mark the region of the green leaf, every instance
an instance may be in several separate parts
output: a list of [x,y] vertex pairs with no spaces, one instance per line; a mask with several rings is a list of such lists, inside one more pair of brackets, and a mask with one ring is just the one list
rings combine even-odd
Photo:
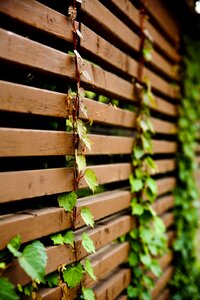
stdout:
[[76,162],[78,169],[79,172],[84,171],[86,167],[86,159],[84,155],[81,155],[77,154],[77,150],[75,150],[75,154]]
[[65,211],[72,212],[73,209],[76,204],[77,200],[77,194],[73,191],[74,192],[66,193],[62,194],[58,196],[58,200],[59,206],[64,208]]
[[91,211],[88,207],[82,207],[81,210],[81,216],[87,226],[95,227],[94,226],[94,217]]
[[153,259],[151,263],[150,269],[155,276],[158,277],[162,274],[162,271],[160,266],[157,260]]
[[89,236],[87,233],[83,233],[82,236],[82,244],[84,248],[87,252],[88,253],[95,253],[95,247],[93,241]]
[[139,288],[138,287],[134,287],[130,285],[129,285],[127,289],[127,293],[129,298],[136,298],[139,294]]
[[73,248],[74,246],[74,244],[75,236],[73,231],[67,231],[63,236],[63,242],[66,244],[70,244]]
[[162,233],[164,233],[166,230],[165,226],[161,218],[157,216],[157,217],[154,218],[154,227],[157,234]]
[[156,163],[154,161],[150,156],[148,156],[145,158],[145,162],[152,172],[154,173],[157,169]]
[[52,273],[46,276],[45,279],[47,283],[50,288],[57,286],[59,282],[59,276],[58,272],[53,272],[55,273]]
[[87,148],[91,151],[91,142],[88,137],[87,133],[87,129],[84,124],[79,118],[77,121],[77,132],[79,136],[80,139]]
[[140,226],[140,236],[143,242],[147,244],[151,241],[152,237],[152,233],[150,228],[142,226]]
[[144,155],[144,151],[141,145],[135,144],[133,152],[134,153],[134,157],[137,159],[139,159]]
[[157,195],[157,187],[156,182],[153,178],[149,177],[148,177],[146,181],[146,185],[151,191],[153,195]]
[[21,252],[18,251],[19,247],[20,249],[21,241],[21,237],[18,235],[17,235],[11,239],[7,245],[7,247],[12,254],[16,257],[20,257],[21,256]]
[[142,179],[131,178],[131,177],[130,175],[131,188],[131,192],[136,192],[140,191],[143,187],[143,183]]
[[92,279],[96,281],[97,279],[94,273],[94,270],[89,259],[86,259],[84,267],[85,271],[89,274]]
[[93,192],[94,193],[96,189],[96,188],[98,185],[96,176],[93,170],[89,169],[88,169],[85,171],[84,178],[89,187]]
[[141,262],[145,265],[143,266],[150,267],[151,266],[151,262],[152,260],[150,255],[146,254],[140,254],[140,256]]
[[152,148],[151,139],[144,136],[142,136],[142,141],[144,149],[144,151],[145,149],[147,153],[152,153]]
[[88,300],[95,300],[95,296],[93,290],[91,289],[82,287],[83,299]]
[[5,262],[0,262],[0,269],[5,269],[6,265]]
[[20,299],[18,295],[16,294],[14,285],[6,278],[1,277],[0,280],[0,299],[3,300],[18,300]]
[[34,241],[33,243],[25,247],[23,251],[22,256],[19,257],[19,263],[25,272],[29,275],[31,279],[36,281],[43,282],[44,280],[45,270],[47,262],[47,257],[46,250],[43,244],[39,241]]
[[138,263],[139,259],[138,260],[138,255],[136,253],[132,252],[130,252],[128,259],[129,264],[131,267],[135,267]]
[[143,206],[141,204],[133,203],[132,201],[131,205],[132,209],[132,214],[135,215],[139,215],[139,216],[143,214],[144,210]]
[[69,287],[69,288],[73,288],[80,284],[81,280],[83,276],[83,269],[81,264],[79,263],[75,266],[70,266],[66,268],[63,272],[64,283],[65,281]]
[[59,233],[51,236],[51,240],[53,241],[54,245],[57,245],[65,243],[63,241],[63,236]]

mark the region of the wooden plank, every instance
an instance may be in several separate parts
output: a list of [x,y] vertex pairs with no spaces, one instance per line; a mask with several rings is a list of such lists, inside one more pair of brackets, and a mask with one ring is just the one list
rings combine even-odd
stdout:
[[0,3],[0,12],[8,16],[16,21],[20,21],[20,22],[47,33],[54,35],[58,38],[71,42],[73,41],[73,37],[71,21],[64,15],[36,1],[32,0],[2,0]]
[[[19,2],[17,0],[11,1],[13,0],[4,1],[6,0],[0,2],[0,11],[4,14],[10,17],[15,20],[19,21],[34,28],[36,28],[42,31],[55,36],[61,39],[72,42],[72,34],[71,25],[69,19],[65,16],[44,5],[33,0],[29,0],[29,2],[23,0]],[[96,39],[101,46],[102,47],[98,47],[98,51],[93,51],[99,56],[108,62],[116,65],[119,61],[120,65],[118,67],[122,70],[124,65],[127,70],[127,66],[133,65],[130,62],[126,64],[128,57],[121,52],[115,47],[98,36],[94,33],[93,37],[87,29],[82,23],[81,30],[85,38],[81,44],[83,48],[88,50]],[[163,68],[168,74],[170,76],[174,78],[174,72],[172,67],[160,56],[160,60],[164,60],[162,64],[157,63],[157,67]],[[109,56],[113,56],[115,53],[120,55],[120,59],[109,59],[112,58],[107,56],[109,51]],[[136,63],[134,68],[136,72]],[[154,60],[156,64],[158,60]],[[102,49],[103,53],[101,53]],[[156,52],[155,55],[156,58]]]
[[[52,169],[39,170],[27,171],[20,171],[6,172],[0,173],[0,192],[1,196],[0,203],[29,198],[66,192],[73,190],[73,182],[74,180],[73,169],[69,168],[56,168]],[[131,172],[131,163],[120,163],[118,164],[112,164],[89,167],[95,172],[99,184],[103,184],[111,182],[119,181],[128,179]],[[79,184],[79,188],[83,188],[87,186],[84,180],[82,179]]]
[[176,166],[176,162],[175,159],[163,159],[161,160],[155,160],[156,165],[158,170],[157,169],[157,173],[165,173],[175,170]]
[[173,177],[169,177],[167,178],[159,179],[158,182],[159,182],[158,187],[158,193],[159,195],[169,192],[167,191],[172,191],[174,188],[176,184],[176,179]]
[[[68,114],[66,96],[65,94],[40,89],[8,82],[0,81],[0,110],[5,111],[16,112],[64,118],[68,118]],[[83,105],[87,107],[88,115],[88,119],[92,120],[95,122],[108,124],[123,127],[131,128],[135,127],[135,113],[131,112],[127,110],[114,107],[110,105],[84,98]],[[155,118],[151,118],[156,132],[167,133],[167,134],[174,133],[176,130],[175,124],[160,120]],[[156,98],[156,110],[172,116],[176,116],[176,106],[165,101],[159,98]],[[80,109],[79,116],[82,119],[87,119]]]
[[162,218],[162,219],[164,223],[166,228],[168,229],[174,222],[174,214],[172,213],[167,213],[163,215]]
[[[5,61],[8,63],[14,63],[25,68],[29,68],[61,77],[71,79],[75,78],[75,73],[74,58],[71,56],[59,51],[18,35],[6,30],[0,29],[0,39],[3,41],[0,49],[0,59]],[[84,66],[84,70],[90,74],[91,80],[89,80],[85,77],[81,76],[82,83],[92,84],[92,87],[98,89],[99,92],[104,92],[115,97],[119,97],[131,102],[135,101],[134,98],[133,84],[125,80],[90,63],[83,61]]]
[[164,291],[162,291],[158,298],[155,299],[157,300],[167,300],[171,299],[170,291],[171,290],[166,288]]
[[[128,259],[129,251],[129,244],[130,243],[127,242],[120,244],[112,244],[107,246],[100,250],[95,254],[89,256],[90,261],[94,270],[94,273],[97,278],[97,281],[95,281],[87,274],[85,274],[81,284],[85,287],[90,288],[99,281],[104,279],[107,275],[109,273],[115,269],[118,266],[123,263]],[[84,265],[84,260],[82,262]]]
[[[77,250],[77,257],[71,246],[66,245],[52,246],[46,248],[48,259],[46,270],[46,275],[56,270],[59,265],[64,264],[69,264],[73,262],[77,259],[79,260],[85,257],[87,253],[83,247],[81,241],[81,236],[82,232],[87,232],[93,241],[95,245],[96,250],[101,248],[131,230],[135,224],[133,220],[130,216],[126,215],[122,215],[115,218],[108,219],[97,224],[96,228],[92,229],[83,230],[79,230],[76,232],[75,247]],[[17,262],[6,270],[4,275],[10,279],[12,283],[16,285],[19,283],[24,285],[30,282],[30,278],[26,275]]]
[[[0,128],[0,141],[1,145],[0,152],[0,157],[37,156],[70,155],[74,155],[73,138],[73,134],[61,131],[19,129],[7,128]],[[85,148],[85,147],[80,141],[79,147],[80,153],[84,148],[87,155],[94,155],[131,154],[132,152],[134,140],[132,137],[112,136],[89,134],[87,135],[91,142],[91,151]],[[172,142],[153,140],[152,143],[153,149],[153,153],[172,153],[176,152],[177,144]]]
[[155,286],[152,292],[151,293],[152,299],[155,299],[164,288],[169,282],[173,274],[174,270],[175,269],[171,266],[169,266],[165,271],[161,278],[159,278],[156,282]]
[[[180,61],[180,57],[173,46],[164,38],[156,28],[152,26],[150,22],[146,19],[145,25],[145,29],[147,29],[152,37],[155,44],[174,61]],[[130,23],[132,23],[139,28],[140,28],[140,11],[131,3],[127,1],[122,2],[119,0],[111,0],[110,2],[116,6],[124,15],[124,16],[130,20]]]
[[175,45],[176,45],[179,43],[180,39],[180,34],[178,26],[178,24],[175,19],[169,11],[166,6],[164,6],[162,2],[158,2],[158,0],[156,3],[150,0],[147,0],[146,5],[146,7],[153,18],[159,23],[162,28],[167,34],[170,38],[170,39],[174,41]]
[[[71,224],[71,219],[70,214],[66,213],[62,208],[53,207],[47,208],[19,212],[19,213],[0,216],[0,250],[4,249],[11,238],[19,233],[23,243],[57,232],[70,228]],[[79,199],[77,203],[75,228],[78,228],[84,225],[83,221],[80,214],[80,209],[83,207],[89,207],[94,216],[94,220],[96,221],[103,218],[128,208],[130,204],[132,196],[129,190],[113,190],[111,191]],[[153,205],[153,207],[158,214],[164,213],[173,203],[173,199],[172,194],[158,199]],[[163,188],[165,192],[172,190],[174,184],[174,180],[170,179],[162,179],[157,181],[158,191],[159,193],[163,193]]]
[[108,277],[98,285],[94,288],[95,296],[97,300],[102,300],[109,299],[107,300],[115,299],[123,290],[127,288],[131,281],[131,273],[130,269],[117,269]]
[[155,201],[152,206],[155,210],[156,209],[157,214],[161,215],[162,214],[168,210],[173,207],[174,203],[174,196],[172,195],[169,195],[162,197]]

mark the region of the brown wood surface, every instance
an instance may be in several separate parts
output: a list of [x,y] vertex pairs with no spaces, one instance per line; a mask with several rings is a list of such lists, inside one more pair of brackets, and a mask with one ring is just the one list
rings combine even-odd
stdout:
[[177,22],[170,12],[167,9],[160,0],[155,2],[150,0],[147,0],[146,5],[147,8],[150,13],[161,26],[162,28],[175,43],[176,46],[179,43],[180,39],[180,29]]
[[170,300],[171,298],[170,291],[171,290],[166,288],[165,290],[161,292],[162,293],[158,296],[159,297],[155,299],[157,300]]
[[[96,253],[87,257],[89,258],[91,263],[94,270],[94,273],[98,281],[94,281],[88,274],[85,274],[81,284],[85,287],[91,287],[101,280],[103,280],[107,275],[109,273],[113,270],[118,266],[123,263],[128,259],[129,251],[129,244],[130,243],[127,242],[120,244],[112,244],[105,247],[100,250]],[[82,262],[83,266],[85,264],[84,259]]]
[[177,130],[176,124],[174,123],[173,123],[166,121],[161,120],[161,119],[151,117],[153,118],[151,118],[152,124],[153,126],[155,131],[159,133],[167,134],[172,135],[176,134]]
[[[102,221],[97,224],[96,228],[92,229],[82,230],[78,230],[76,233],[75,246],[77,250],[77,257],[75,257],[75,253],[71,246],[64,245],[54,246],[47,247],[46,252],[47,250],[48,260],[46,270],[46,275],[56,270],[59,265],[64,264],[69,264],[73,262],[77,259],[79,260],[85,257],[87,254],[81,243],[81,236],[82,232],[87,232],[93,241],[95,245],[96,250],[110,243],[124,234],[130,231],[135,225],[132,218],[127,215],[123,215],[113,218],[109,218],[106,220]],[[15,262],[11,267],[6,270],[5,276],[9,278],[15,285],[19,283],[24,285],[30,282],[30,278],[26,275],[17,262]]]
[[169,282],[170,281],[173,274],[174,270],[173,266],[169,266],[164,272],[164,273],[161,278],[159,278],[156,282],[155,286],[152,292],[151,293],[152,299],[156,299],[156,298],[159,294]]
[[167,178],[159,179],[158,188],[158,194],[160,195],[168,192],[169,191],[173,190],[173,187],[174,189],[176,183],[176,179],[173,177],[169,177]]
[[110,300],[115,299],[121,292],[127,288],[131,281],[131,273],[130,269],[116,269],[113,273],[98,285],[94,288],[95,295],[97,300],[106,300],[104,299]]
[[[1,145],[0,152],[1,157],[35,156],[45,156],[74,155],[73,138],[73,134],[60,131],[19,129],[7,128],[0,128],[0,141]],[[87,155],[126,154],[132,154],[134,139],[130,137],[113,136],[90,134],[88,136],[91,142],[91,151],[89,150],[80,142],[79,147],[80,154],[83,150]],[[159,140],[153,140],[152,143],[153,149],[153,153],[175,153],[178,145],[174,142],[171,142]]]
[[[22,67],[34,69],[43,72],[63,77],[70,79],[75,78],[75,69],[73,57],[62,52],[28,39],[6,30],[0,29],[0,39],[3,41],[0,50],[0,59],[4,60],[7,63],[15,63]],[[120,97],[132,102],[135,101],[134,98],[133,84],[121,78],[90,63],[83,61],[84,67],[84,71],[88,72],[91,78],[91,81],[82,75],[80,80],[84,83],[90,84],[91,87],[98,88],[99,92],[107,92],[114,97]]]
[[167,211],[168,209],[173,208],[174,202],[174,196],[172,195],[169,195],[162,197],[157,200],[153,203],[152,207],[156,209],[156,212],[160,215]]
[[[1,203],[9,201],[18,200],[22,199],[35,197],[40,196],[60,193],[67,192],[73,190],[73,183],[74,177],[72,168],[55,168],[53,169],[38,170],[24,171],[20,171],[6,172],[0,173],[0,183]],[[131,163],[120,163],[118,164],[114,164],[102,165],[90,167],[96,174],[98,183],[102,184],[116,181],[127,180],[131,172]],[[84,180],[82,179],[79,184],[79,189],[87,186]]]
[[172,224],[173,226],[174,220],[174,214],[172,213],[167,213],[162,216],[163,223],[164,221],[165,227],[168,229]]

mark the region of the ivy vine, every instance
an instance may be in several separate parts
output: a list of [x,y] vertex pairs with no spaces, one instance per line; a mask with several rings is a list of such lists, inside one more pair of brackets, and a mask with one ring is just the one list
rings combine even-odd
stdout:
[[200,45],[199,41],[195,41],[188,37],[184,41],[184,45],[185,53],[183,57],[184,68],[183,71],[183,98],[179,106],[178,132],[179,152],[177,156],[178,172],[178,178],[177,187],[175,191],[175,208],[174,212],[175,216],[176,232],[177,237],[174,244],[175,256],[175,264],[176,270],[171,284],[173,299],[177,300],[182,299],[200,299],[200,269],[197,265],[197,263],[194,243],[198,226],[198,206],[199,194],[195,183],[196,159],[196,146],[199,138],[200,102],[200,81],[199,77],[200,71],[200,64],[199,66],[200,56],[199,49]]
[[136,134],[133,149],[132,158],[133,170],[130,176],[130,182],[132,195],[131,206],[132,214],[136,220],[136,226],[127,237],[130,244],[130,252],[128,262],[132,270],[132,279],[127,291],[129,298],[144,300],[151,299],[151,289],[153,288],[154,282],[148,272],[152,272],[156,277],[161,275],[161,269],[156,257],[163,254],[167,249],[167,241],[165,233],[165,226],[161,219],[152,208],[152,204],[155,200],[157,196],[157,187],[156,182],[152,176],[156,170],[156,165],[151,156],[152,152],[152,145],[151,140],[154,130],[150,118],[150,105],[155,105],[154,97],[151,90],[151,86],[148,79],[142,85],[143,73],[143,67],[145,60],[151,59],[151,52],[153,45],[150,35],[144,27],[144,22],[146,18],[145,11],[141,9],[141,39],[140,50],[141,56],[140,63],[138,67],[138,83],[136,83],[136,94],[139,105],[136,117]]

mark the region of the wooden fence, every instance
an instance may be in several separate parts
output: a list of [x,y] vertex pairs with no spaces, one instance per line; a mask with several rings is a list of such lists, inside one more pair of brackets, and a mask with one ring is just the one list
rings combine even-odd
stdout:
[[[1,22],[0,37],[1,43],[0,52],[1,66],[0,97],[0,159],[1,163],[0,184],[0,204],[1,208],[0,225],[0,250],[4,249],[11,238],[17,234],[21,236],[23,244],[40,238],[45,245],[48,257],[46,273],[49,274],[57,270],[59,265],[66,264],[86,258],[86,253],[80,242],[82,232],[86,231],[94,242],[97,252],[90,256],[97,278],[96,282],[85,276],[83,285],[93,288],[97,299],[126,299],[123,292],[131,281],[130,270],[122,264],[127,261],[129,250],[128,243],[112,243],[117,239],[127,233],[136,225],[128,210],[131,198],[128,179],[131,172],[131,154],[134,137],[135,118],[134,107],[138,106],[134,94],[134,80],[137,76],[139,43],[140,13],[134,1],[109,0],[83,0],[78,11],[77,25],[84,38],[79,41],[78,51],[84,59],[84,68],[90,75],[92,83],[82,75],[81,83],[85,90],[93,92],[92,97],[83,99],[88,111],[89,119],[93,120],[93,125],[89,128],[92,150],[87,153],[88,164],[96,173],[100,187],[98,194],[89,196],[84,179],[79,183],[80,195],[78,202],[75,229],[77,251],[76,257],[70,246],[63,245],[53,246],[50,235],[71,228],[70,214],[58,207],[57,196],[61,193],[73,190],[73,171],[66,163],[65,156],[74,155],[72,135],[66,131],[66,119],[68,115],[66,97],[67,90],[75,80],[74,57],[70,54],[73,49],[73,35],[70,21],[67,15],[67,0],[62,2],[46,0],[0,0]],[[180,101],[178,91],[179,81],[176,71],[180,58],[176,49],[179,41],[179,32],[177,24],[162,1],[149,1],[147,9],[149,16],[146,26],[154,41],[153,60],[145,65],[144,76],[149,78],[157,105],[151,107],[153,124],[156,132],[153,142],[154,158],[158,167],[155,176],[158,189],[158,198],[153,206],[165,223],[170,247],[174,236],[172,207],[174,199],[172,193],[176,183],[175,172],[176,167],[175,154],[177,150],[176,137],[176,125],[177,105]],[[169,299],[169,291],[166,286],[173,273],[173,251],[158,259],[163,270],[162,278],[157,279],[152,294],[152,299]],[[15,285],[19,283],[24,286],[30,282],[29,278],[16,261],[11,267],[6,270],[5,274]],[[94,229],[84,228],[79,209],[84,206],[89,207],[94,215],[96,224]],[[38,293],[45,299],[61,299],[61,287],[40,289]],[[75,297],[75,290],[68,290],[70,300]],[[79,117],[86,121],[84,114],[80,110]],[[117,104],[117,110],[113,103]]]

